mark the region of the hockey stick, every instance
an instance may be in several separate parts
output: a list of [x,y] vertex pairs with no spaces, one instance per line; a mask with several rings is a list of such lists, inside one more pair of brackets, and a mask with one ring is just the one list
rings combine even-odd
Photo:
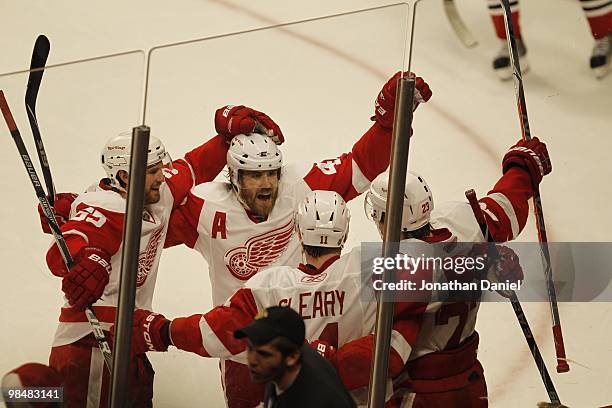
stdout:
[[36,147],[39,160],[47,189],[49,203],[53,207],[55,196],[55,191],[50,168],[40,132],[36,115],[36,104],[39,88],[41,83],[45,65],[50,51],[50,43],[48,39],[45,35],[39,35],[36,41],[32,54],[30,70],[25,97],[25,106]]
[[478,42],[473,35],[469,30],[460,15],[456,6],[455,0],[443,0],[444,8],[447,17],[451,25],[457,36],[462,43],[465,47],[470,48],[476,46]]
[[[65,240],[56,222],[52,207],[47,198],[41,183],[13,117],[3,92],[0,89],[0,109],[21,157],[43,211],[59,249],[66,266],[68,270],[72,269],[74,262],[68,248]],[[112,372],[112,357],[111,350],[105,338],[103,331],[97,318],[91,307],[86,307],[85,313],[91,325],[94,336],[97,341],[109,371]]]
[[[541,198],[538,187],[536,185],[533,196],[535,217],[539,240],[541,243],[544,271],[553,324],[553,335],[557,360],[557,365],[556,369],[558,373],[567,372],[570,368],[567,362],[556,296],[556,292],[553,280],[553,275],[543,213]],[[532,138],[530,131],[521,73],[518,50],[512,22],[512,16],[510,8],[509,0],[500,0],[504,13],[505,25],[507,41],[513,74],[518,110],[523,139],[527,141]]]
[[[552,404],[560,404],[560,400],[540,352],[521,305],[515,292],[511,291],[510,301],[518,321],[533,357],[549,397]],[[489,259],[495,259],[499,257],[489,232],[484,215],[480,207],[474,190],[470,189],[465,192],[466,196],[483,235],[488,243],[488,251]]]

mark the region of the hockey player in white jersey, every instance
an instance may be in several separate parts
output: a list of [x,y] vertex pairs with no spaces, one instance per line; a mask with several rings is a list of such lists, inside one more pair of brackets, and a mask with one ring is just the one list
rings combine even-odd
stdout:
[[[411,349],[406,363],[391,350],[390,372],[402,372],[393,384],[397,394],[388,406],[441,408],[486,407],[488,403],[483,369],[477,359],[478,336],[475,326],[479,302],[430,303],[419,320],[410,315],[406,322],[413,322]],[[546,146],[537,139],[525,142],[521,140],[507,152],[502,161],[503,175],[490,192],[479,201],[485,215],[488,229],[497,243],[515,239],[525,226],[528,213],[528,201],[544,176],[552,170]],[[428,243],[479,243],[485,240],[468,202],[445,202],[435,208],[430,187],[419,174],[409,172],[407,176],[402,223],[402,239],[418,239]],[[368,383],[373,341],[366,337],[346,344],[331,356],[343,381],[355,387]],[[372,184],[366,196],[366,212],[377,224],[381,232],[384,228],[387,194],[388,174],[382,174]],[[497,261],[500,265],[494,269],[500,281],[520,281],[524,275],[515,255],[509,248],[499,247],[501,258]],[[463,256],[456,249],[465,250],[470,247],[459,245],[449,256]],[[404,331],[404,338],[411,338],[408,333]]]
[[[86,306],[91,305],[105,331],[114,322],[118,297],[119,276],[121,268],[122,237],[128,189],[131,136],[129,132],[110,139],[105,145],[101,155],[102,165],[108,176],[92,191],[79,195],[71,206],[71,214],[61,216],[69,220],[60,227],[76,265],[68,272],[56,244],[47,252],[47,263],[52,273],[61,278],[66,301],[61,311],[50,357],[50,365],[60,373],[65,381],[64,400],[65,407],[103,407],[107,405],[110,375],[106,369],[84,312]],[[169,157],[162,142],[154,136],[150,136],[145,181],[145,191],[139,260],[136,288],[136,307],[150,308],[156,281],[158,267],[173,208],[179,205],[193,185],[213,180],[224,166],[228,143],[238,130],[242,132],[253,130],[256,125],[272,128],[277,127],[265,114],[243,107],[230,117],[237,129],[226,128],[225,122],[214,122],[219,134],[168,166]],[[131,406],[150,406],[152,397],[153,371],[145,355],[132,355],[129,396]],[[55,207],[56,212],[66,206],[59,201]],[[65,194],[64,198],[75,198]]]

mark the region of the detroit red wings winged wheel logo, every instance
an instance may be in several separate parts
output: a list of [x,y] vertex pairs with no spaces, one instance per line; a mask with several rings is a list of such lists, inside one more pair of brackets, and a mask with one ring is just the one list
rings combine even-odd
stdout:
[[156,257],[159,245],[164,229],[160,227],[152,233],[148,243],[144,251],[139,253],[138,263],[137,282],[136,281],[137,287],[142,286],[146,280],[154,262]]
[[283,252],[286,248],[292,236],[294,228],[294,221],[292,218],[288,223],[280,227],[253,237],[248,240],[245,245],[228,251],[224,257],[226,265],[232,274],[237,278],[241,280],[247,280],[262,268],[267,266],[274,262]]

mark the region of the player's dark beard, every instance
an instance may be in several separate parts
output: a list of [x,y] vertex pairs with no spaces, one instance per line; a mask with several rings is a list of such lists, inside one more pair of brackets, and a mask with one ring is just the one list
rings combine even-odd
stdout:
[[144,203],[145,205],[152,204],[159,202],[160,198],[160,192],[159,188],[161,188],[161,185],[159,185],[157,190],[153,190],[150,188],[145,192]]
[[[260,189],[253,191],[242,189],[240,192],[242,200],[244,201],[250,211],[259,216],[266,219],[274,207],[278,194],[278,188]],[[263,201],[257,198],[265,195],[270,195],[266,202],[261,202]]]

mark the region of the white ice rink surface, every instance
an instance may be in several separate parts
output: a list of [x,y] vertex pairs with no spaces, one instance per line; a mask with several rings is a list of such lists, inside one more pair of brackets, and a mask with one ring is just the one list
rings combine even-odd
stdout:
[[[404,7],[398,7],[157,51],[152,56],[147,122],[175,157],[214,135],[213,110],[226,103],[245,103],[269,113],[282,126],[288,142],[282,147],[287,162],[331,158],[348,149],[369,125],[373,100],[387,77],[402,67]],[[609,241],[612,222],[609,211],[612,141],[612,75],[596,81],[587,66],[593,41],[578,1],[542,0],[523,4],[523,30],[532,71],[523,78],[532,132],[548,142],[554,172],[544,180],[541,191],[550,241]],[[437,202],[462,199],[465,189],[474,188],[482,196],[500,176],[500,161],[504,151],[520,137],[512,82],[500,83],[489,66],[498,48],[484,0],[458,1],[460,12],[481,43],[475,49],[463,49],[448,25],[439,0],[424,0],[418,9],[412,69],[425,77],[435,93],[431,101],[417,110],[409,166],[426,176]],[[97,4],[69,1],[0,1],[0,73],[27,69],[35,36],[44,32],[52,42],[49,65],[131,50],[149,50],[153,46],[387,4],[373,0],[286,2],[276,1],[200,0],[108,2]],[[116,58],[47,70],[41,88],[37,111],[58,191],[81,191],[104,174],[98,163],[99,151],[106,138],[140,123],[145,53],[136,53]],[[47,271],[43,256],[51,240],[40,232],[33,191],[4,123],[0,123],[0,161],[6,176],[1,178],[0,245],[3,296],[0,302],[0,374],[28,361],[46,362],[61,302],[60,281]],[[554,374],[554,352],[547,303],[529,303],[524,306],[562,401],[570,407],[597,407],[612,404],[611,303],[560,303],[560,309],[571,372]],[[477,328],[482,336],[479,357],[485,368],[491,407],[531,407],[547,397],[509,304],[482,304]],[[161,407],[224,406],[216,361],[173,351],[149,356],[156,370],[155,405]],[[155,309],[169,317],[205,312],[212,306],[206,264],[198,254],[180,246],[164,252],[154,302]],[[28,74],[0,78],[25,140],[31,139],[22,101]],[[351,203],[353,217],[349,246],[378,238],[374,228],[364,217],[361,197]],[[537,241],[532,214],[520,241]],[[580,270],[577,279],[588,279],[590,270]]]

